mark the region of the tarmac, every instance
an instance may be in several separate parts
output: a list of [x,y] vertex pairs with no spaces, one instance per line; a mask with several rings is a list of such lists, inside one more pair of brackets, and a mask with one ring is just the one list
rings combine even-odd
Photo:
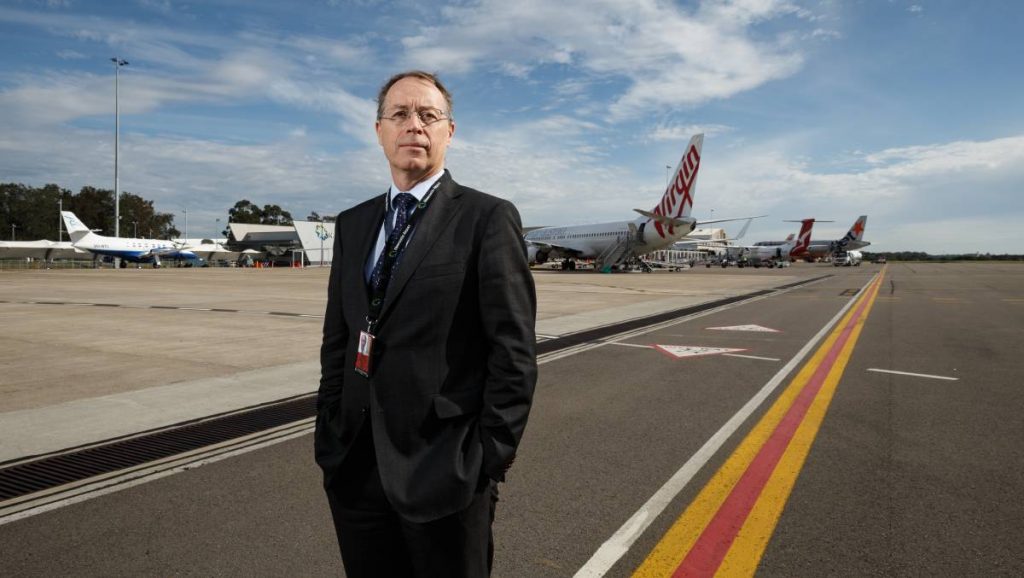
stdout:
[[[0,336],[0,365],[5,367],[0,386],[0,462],[100,441],[316,391],[319,380],[319,347],[329,268],[314,267],[303,269],[131,269],[6,271],[0,274],[0,317],[6,330]],[[537,335],[548,338],[792,282],[799,276],[762,271],[753,276],[716,270],[697,276],[665,271],[608,275],[587,271],[568,273],[542,270],[535,271],[538,300]]]
[[[1013,498],[1024,490],[1024,389],[1024,267],[1017,264],[897,264],[844,268],[799,263],[783,270],[713,269],[610,275],[535,271],[539,302],[538,333],[545,338],[822,276],[828,278],[544,357],[529,427],[502,494],[496,524],[495,577],[630,576],[669,544],[664,570],[643,575],[670,575],[685,546],[673,541],[675,522],[706,507],[722,471],[729,472],[749,439],[801,376],[830,359],[843,365],[823,409],[809,412],[822,420],[811,438],[803,421],[794,444],[809,451],[805,461],[783,460],[771,475],[789,477],[791,491],[758,500],[756,513],[779,508],[771,527],[736,538],[741,545],[760,535],[764,552],[750,555],[759,576],[963,575],[1018,576],[1024,573],[1024,503]],[[41,453],[315,390],[327,270],[132,270],[0,272],[0,449],[8,456]],[[342,573],[308,433],[289,437],[190,465],[0,525],[5,571],[18,576],[259,575],[337,576]],[[818,355],[841,312],[856,305],[863,316],[847,325],[859,336],[841,356]],[[871,307],[857,305],[871,286]],[[701,351],[702,355],[678,357],[672,351]]]

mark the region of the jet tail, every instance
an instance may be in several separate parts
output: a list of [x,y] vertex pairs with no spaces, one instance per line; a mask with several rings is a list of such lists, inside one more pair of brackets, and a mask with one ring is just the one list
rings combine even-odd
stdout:
[[739,240],[743,238],[747,232],[750,225],[752,221],[752,218],[748,219],[737,235],[733,240]]
[[851,227],[847,234],[847,238],[854,241],[862,241],[867,218],[867,215],[861,215]]
[[790,256],[799,256],[806,252],[810,244],[811,238],[811,232],[815,219],[811,218],[812,219],[803,219],[801,222],[801,228],[790,251]]
[[80,221],[72,211],[62,211],[61,213],[66,229],[73,244],[94,233]]
[[[675,176],[668,185],[660,202],[650,212],[665,219],[674,220],[683,217],[690,217],[692,209],[695,189],[695,183],[700,162],[704,134],[696,134],[691,139],[674,172]],[[670,235],[673,227],[666,224],[663,219],[655,218],[654,225],[660,237],[665,237],[664,229],[668,227]],[[642,215],[647,213],[638,210]]]

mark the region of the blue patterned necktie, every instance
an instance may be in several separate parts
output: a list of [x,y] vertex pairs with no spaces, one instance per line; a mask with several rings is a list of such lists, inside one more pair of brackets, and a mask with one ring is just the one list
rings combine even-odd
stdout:
[[[383,267],[388,246],[394,248],[396,242],[407,222],[410,211],[416,202],[416,198],[412,195],[408,193],[399,193],[392,201],[392,210],[395,220],[394,225],[389,236],[388,236],[385,248],[381,252],[372,271],[370,281],[371,288],[375,291],[379,289],[383,271]],[[392,264],[392,272],[397,264],[397,257]],[[387,215],[386,218],[390,219],[391,215]]]

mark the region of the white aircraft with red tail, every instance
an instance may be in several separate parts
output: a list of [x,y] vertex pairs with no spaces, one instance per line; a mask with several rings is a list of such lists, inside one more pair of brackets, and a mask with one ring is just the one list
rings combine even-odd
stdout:
[[771,266],[782,267],[788,265],[791,259],[799,257],[806,253],[811,243],[811,234],[815,219],[810,218],[801,220],[801,228],[795,238],[791,234],[785,242],[776,243],[772,242],[759,243],[749,246],[731,246],[727,248],[728,257],[740,264],[749,264],[756,267],[765,266]]
[[563,258],[562,269],[575,269],[575,259],[594,259],[596,269],[607,272],[613,268],[634,264],[645,269],[649,268],[639,257],[652,252],[669,247],[687,235],[699,225],[736,220],[726,219],[699,222],[691,216],[697,174],[700,167],[703,134],[696,134],[690,141],[660,202],[650,211],[634,209],[641,217],[630,220],[584,225],[557,227],[544,227],[531,230],[525,236],[530,264],[537,264],[558,258]]

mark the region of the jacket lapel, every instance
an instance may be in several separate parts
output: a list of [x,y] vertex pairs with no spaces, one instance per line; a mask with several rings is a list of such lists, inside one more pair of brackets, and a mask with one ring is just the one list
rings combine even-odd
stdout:
[[417,224],[407,247],[403,252],[398,266],[388,286],[385,296],[381,315],[382,319],[392,306],[406,284],[449,223],[459,211],[461,204],[457,198],[462,195],[446,169],[434,198],[428,205],[426,212]]

